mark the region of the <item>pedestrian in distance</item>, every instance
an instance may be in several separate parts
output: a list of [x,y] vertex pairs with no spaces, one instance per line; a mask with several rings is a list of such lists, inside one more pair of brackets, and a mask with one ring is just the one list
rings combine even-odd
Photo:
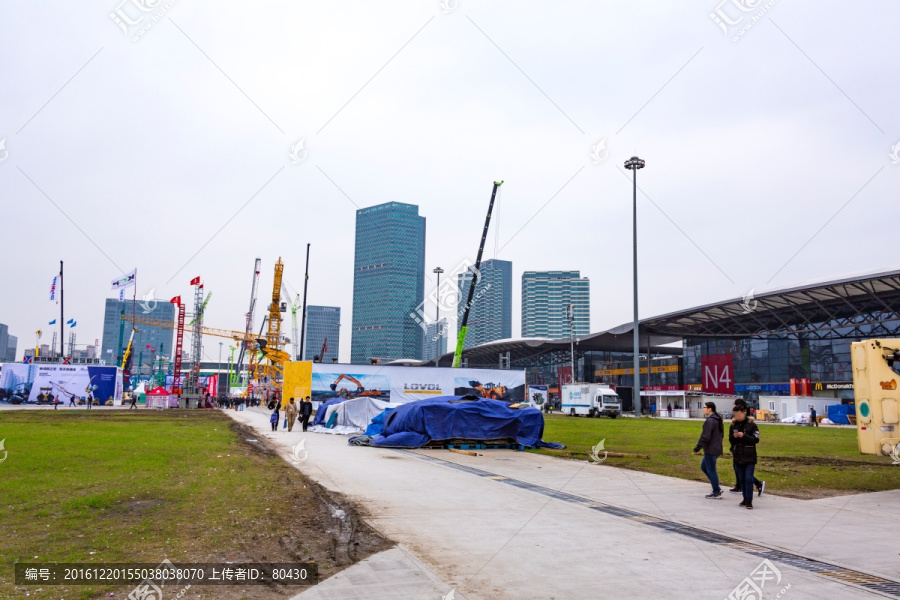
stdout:
[[819,427],[817,426],[819,426],[817,418],[817,413],[814,407],[813,406],[810,410],[810,422],[811,426]]
[[311,399],[308,395],[302,403],[301,402],[300,415],[302,427],[302,431],[307,432],[308,424],[312,414],[312,404]]
[[732,446],[732,451],[735,470],[738,475],[738,483],[742,491],[743,500],[739,505],[752,510],[754,472],[757,461],[757,446],[760,440],[759,429],[754,420],[749,417],[747,407],[742,405],[735,405],[733,415],[733,420],[729,429],[729,440]]
[[277,429],[279,418],[279,411],[277,406],[270,416],[271,431],[275,432]]
[[75,398],[74,394],[70,394],[70,399],[69,406],[76,406]]
[[672,406],[670,402],[669,404],[667,404],[667,415],[670,419],[672,416]]
[[129,410],[134,409],[136,409],[137,400],[137,396],[134,394],[132,394],[130,408]]
[[716,411],[716,406],[714,402],[706,402],[703,409],[705,419],[700,437],[692,453],[696,455],[703,451],[703,459],[701,463],[701,469],[709,480],[712,486],[712,493],[706,495],[706,499],[721,499],[723,496],[716,468],[717,458],[723,454],[724,425],[722,416]]
[[295,399],[291,397],[288,404],[285,408],[285,413],[288,426],[288,432],[291,432],[298,413],[298,408],[295,404]]
[[655,403],[652,403],[650,407],[650,415],[651,417],[655,416],[657,407]]
[[[736,484],[728,491],[732,493],[742,494],[740,479],[738,472],[738,467],[736,463],[733,463]],[[766,482],[758,479],[754,475],[752,479],[752,484],[757,492],[758,496],[762,496],[765,490]],[[734,408],[732,410],[733,413],[739,406],[743,408],[745,413],[749,414],[749,409],[745,400],[741,399],[736,399]],[[747,416],[752,423],[755,418]],[[731,451],[734,455],[734,448],[732,444]]]
[[93,397],[91,393],[89,393],[86,401],[88,410],[91,410],[92,408],[93,401]]

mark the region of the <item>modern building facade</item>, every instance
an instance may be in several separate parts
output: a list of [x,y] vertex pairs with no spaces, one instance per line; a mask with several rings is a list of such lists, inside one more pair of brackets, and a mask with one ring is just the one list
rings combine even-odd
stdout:
[[394,202],[357,210],[355,242],[353,307],[351,339],[351,363],[365,364],[376,358],[387,360],[421,358],[424,332],[415,318],[423,302],[424,284],[425,218],[418,215],[418,206]]
[[[759,406],[760,396],[808,395],[834,399],[836,403],[854,403],[850,343],[873,338],[900,338],[900,270],[772,291],[749,298],[734,299],[640,320],[639,328],[642,348],[641,384],[644,394],[676,398],[687,392],[709,393],[743,397],[755,407],[778,413],[780,406]],[[633,329],[630,323],[580,338],[575,348],[576,380],[613,384],[629,406],[633,388],[632,351]],[[572,364],[568,339],[564,339],[534,340],[526,339],[484,344],[466,352],[469,367],[497,367],[499,355],[511,354],[510,368],[526,369],[529,383],[555,386]],[[893,366],[900,376],[900,360]]]
[[14,362],[15,358],[17,342],[17,337],[9,335],[8,326],[4,324],[0,324],[0,356],[4,362]]
[[[448,340],[448,330],[449,326],[446,318],[442,318],[436,323],[432,322],[427,324],[426,330],[424,334],[422,360],[434,360],[436,356],[441,356],[447,352]],[[444,366],[450,366],[449,364]]]
[[588,335],[590,331],[590,282],[588,278],[581,278],[579,271],[525,271],[522,276],[522,320],[521,335],[525,338],[570,338],[572,333],[572,328],[567,316],[567,306],[571,303],[574,307],[574,333],[576,337]]
[[[105,306],[102,341],[102,352],[100,358],[108,364],[119,363],[124,348],[127,344],[130,333],[131,321],[126,321],[122,339],[122,348],[119,347],[121,316],[123,312],[127,315],[132,314],[132,301],[122,301],[107,297]],[[155,350],[145,352],[145,362],[159,353],[168,358],[173,351],[174,329],[141,324],[137,324],[134,342],[136,348],[144,348],[148,345]],[[166,302],[155,302],[147,305],[148,311],[140,305],[133,307],[139,315],[146,317],[168,321],[174,324],[176,316],[176,305]]]
[[[330,363],[339,357],[340,307],[319,306],[309,305],[307,309],[306,320],[306,328],[304,360],[314,360],[318,357],[319,362]],[[323,347],[326,351],[322,353]]]
[[[482,262],[468,321],[468,331],[464,348],[470,348],[488,342],[500,339],[509,339],[512,335],[512,262],[494,259]],[[463,312],[471,284],[474,268],[470,267],[466,272],[457,275],[458,297],[458,311]],[[461,313],[458,317],[458,324],[461,319]]]

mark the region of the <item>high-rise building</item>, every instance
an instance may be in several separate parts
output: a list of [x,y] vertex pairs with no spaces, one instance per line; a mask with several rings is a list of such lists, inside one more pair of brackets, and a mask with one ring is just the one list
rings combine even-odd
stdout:
[[440,353],[436,356],[446,354],[448,345],[448,322],[445,317],[436,322],[427,323],[424,335],[422,360],[434,360],[436,355],[436,351]]
[[8,335],[8,341],[6,349],[6,353],[5,362],[16,362],[17,346],[17,336]]
[[[482,262],[468,321],[468,331],[464,348],[470,348],[488,342],[512,337],[512,262],[494,259]],[[470,267],[466,272],[457,275],[458,290],[459,296],[458,309],[461,313],[467,300],[474,267]]]
[[[8,332],[8,326],[4,324],[0,324],[0,358],[6,362],[14,362],[15,348],[17,341],[15,336],[10,336]],[[13,359],[9,358],[10,339],[12,339],[12,343],[13,351],[12,349]]]
[[570,324],[566,316],[567,306],[571,303],[575,308],[574,329],[576,338],[590,333],[590,287],[588,278],[581,278],[579,271],[525,271],[522,276],[522,309],[521,334],[523,338],[569,338],[571,334]]
[[[309,305],[307,308],[305,345],[304,360],[313,360],[317,355],[322,363],[330,363],[339,356],[340,307],[319,306]],[[322,354],[323,345],[327,350]]]
[[422,350],[422,330],[414,317],[423,301],[424,277],[425,218],[418,215],[418,206],[397,202],[391,202],[358,210],[356,218],[353,307],[351,339],[351,363],[366,364],[374,357],[389,360],[404,358],[420,358]]
[[[118,348],[122,313],[132,314],[132,302],[106,298],[102,340],[102,352],[100,358],[109,365],[120,363],[122,352],[127,344],[131,331],[131,320],[125,321],[122,337],[122,348]],[[173,349],[174,329],[137,323],[134,341],[137,356],[138,347],[144,348],[148,345],[155,350],[145,352],[145,358],[159,354],[170,358]],[[175,323],[176,305],[166,302],[157,302],[155,306],[151,303],[146,306],[153,309],[146,312],[142,306],[136,307],[137,315]]]

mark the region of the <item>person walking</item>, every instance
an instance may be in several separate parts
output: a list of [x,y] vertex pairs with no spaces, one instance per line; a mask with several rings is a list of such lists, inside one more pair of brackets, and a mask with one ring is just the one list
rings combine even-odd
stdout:
[[75,398],[74,394],[70,394],[70,399],[69,406],[76,406]]
[[668,403],[667,406],[667,415],[670,419],[672,416],[672,407],[671,403]]
[[693,451],[695,455],[703,451],[703,459],[701,463],[701,469],[709,480],[712,486],[712,493],[706,495],[706,499],[721,499],[723,496],[716,468],[717,458],[723,454],[724,425],[722,417],[716,410],[715,402],[706,402],[703,409],[705,419],[700,437]]
[[277,429],[279,418],[279,411],[277,406],[270,416],[271,431],[275,432]]
[[285,412],[287,420],[288,426],[288,432],[291,432],[298,413],[298,408],[295,404],[295,399],[291,397],[288,404],[285,408]]
[[305,433],[307,430],[309,421],[312,414],[312,405],[311,400],[308,395],[302,403],[300,408],[302,429]]
[[759,430],[754,420],[749,418],[747,407],[742,405],[738,405],[734,407],[733,420],[729,429],[729,440],[732,446],[733,459],[738,479],[738,484],[742,490],[743,500],[740,505],[752,510],[754,472],[757,461],[757,448],[760,438]]
[[88,410],[91,410],[92,408],[93,401],[93,397],[91,393],[89,393],[86,402],[87,400],[87,406]]
[[129,410],[134,409],[136,409],[137,400],[137,396],[134,394],[132,394],[130,408]]
[[811,425],[817,427],[819,426],[817,418],[817,413],[814,407],[811,407],[810,412],[810,421]]
[[[758,497],[762,496],[766,487],[766,482],[758,479],[754,475],[752,478],[752,484],[757,492]],[[732,493],[742,494],[740,479],[738,472],[738,467],[736,463],[733,463],[736,484],[728,491]],[[749,414],[749,409],[745,400],[741,399],[737,399],[732,410],[733,413],[739,406],[744,408],[744,413]],[[750,422],[754,422],[754,418],[750,416],[747,417]],[[731,449],[731,453],[734,454],[734,447],[732,444]]]

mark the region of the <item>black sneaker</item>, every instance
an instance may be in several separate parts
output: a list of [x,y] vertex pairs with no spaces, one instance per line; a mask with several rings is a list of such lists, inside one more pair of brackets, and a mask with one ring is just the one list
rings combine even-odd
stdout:
[[743,501],[738,505],[743,507],[747,506],[747,505],[746,501]]
[[757,488],[758,493],[758,497],[761,497],[765,491],[766,483],[765,481],[762,481],[760,485],[756,486]]
[[745,508],[749,509],[753,509],[753,508],[752,504],[745,504]]
[[720,493],[711,493],[706,495],[705,498],[708,499],[722,499],[723,495],[722,492],[718,492]]
[[735,486],[729,490],[729,492],[734,493],[741,493],[741,488],[737,486]]

